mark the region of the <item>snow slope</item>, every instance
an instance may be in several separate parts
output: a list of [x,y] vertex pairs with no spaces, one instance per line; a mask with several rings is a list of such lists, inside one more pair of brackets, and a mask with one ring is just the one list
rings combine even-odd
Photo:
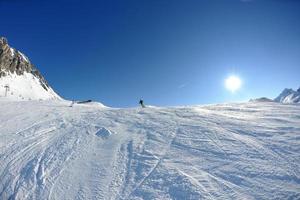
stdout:
[[[51,87],[47,87],[47,90],[43,88],[40,82],[40,80],[31,73],[25,73],[22,75],[13,74],[9,73],[9,74],[3,77],[0,77],[0,100],[12,100],[16,101],[29,100],[42,100],[57,99],[61,99],[53,90]],[[9,88],[7,92],[5,86],[6,86],[10,87]]]
[[76,104],[71,108],[68,101],[34,101],[14,102],[2,101],[0,107],[0,199],[148,199],[300,199],[300,104],[286,105],[275,103],[248,103],[185,107],[163,108],[153,107],[149,108],[115,109],[94,105],[84,105]]

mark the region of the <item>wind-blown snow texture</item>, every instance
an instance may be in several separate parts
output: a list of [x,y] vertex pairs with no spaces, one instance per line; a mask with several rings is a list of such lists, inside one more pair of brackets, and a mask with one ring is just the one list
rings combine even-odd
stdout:
[[70,102],[61,101],[0,102],[0,199],[195,199],[300,199],[300,104],[286,105],[275,103],[251,103],[169,108],[149,108],[115,109],[92,105],[76,105],[69,107]]

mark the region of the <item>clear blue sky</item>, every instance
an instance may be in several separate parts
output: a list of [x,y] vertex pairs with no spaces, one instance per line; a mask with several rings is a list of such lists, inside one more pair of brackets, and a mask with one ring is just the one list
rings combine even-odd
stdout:
[[[235,101],[242,101],[261,96],[274,97],[286,87],[297,89],[300,85],[300,1],[294,0],[166,0],[106,0],[48,0],[0,0],[0,35],[7,37],[11,45],[25,53],[43,74],[54,89],[62,96],[68,99],[93,99],[113,107],[127,107],[136,106],[140,98],[143,98],[146,104],[159,105],[181,105],[202,104]],[[239,75],[243,81],[242,89],[233,94],[224,88],[224,78],[233,73]]]

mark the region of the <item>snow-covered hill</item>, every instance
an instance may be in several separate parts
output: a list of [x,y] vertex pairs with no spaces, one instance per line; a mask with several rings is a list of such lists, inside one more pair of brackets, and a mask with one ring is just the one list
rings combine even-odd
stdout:
[[149,108],[115,109],[94,105],[75,104],[72,108],[68,101],[32,101],[16,102],[2,101],[0,107],[0,199],[148,199],[300,199],[300,104],[287,105],[269,102],[230,104],[203,106],[168,108]]
[[[39,100],[56,99],[60,99],[60,97],[53,91],[51,87],[48,87],[47,90],[43,88],[41,84],[40,85],[40,80],[32,74],[30,73],[24,73],[23,75],[11,74],[9,74],[5,76],[0,78],[0,100]],[[7,92],[6,90],[6,86],[8,87]]]
[[17,50],[9,46],[6,39],[0,36],[0,100],[42,100],[57,99],[61,99],[53,90],[48,84],[44,77],[40,73],[32,64],[29,60],[24,54]]
[[300,88],[296,91],[295,91],[292,89],[284,89],[279,96],[274,99],[274,101],[284,103],[300,103]]
[[260,97],[262,98],[251,99],[248,101],[253,102],[273,102],[273,100],[265,97]]

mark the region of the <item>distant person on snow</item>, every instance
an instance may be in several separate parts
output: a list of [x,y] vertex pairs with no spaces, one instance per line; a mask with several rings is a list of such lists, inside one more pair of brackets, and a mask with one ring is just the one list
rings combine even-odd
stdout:
[[145,107],[143,100],[142,99],[139,101],[139,105],[140,104],[142,108],[146,108]]
[[70,107],[74,107],[72,106],[76,103],[74,102],[76,101],[72,100]]

